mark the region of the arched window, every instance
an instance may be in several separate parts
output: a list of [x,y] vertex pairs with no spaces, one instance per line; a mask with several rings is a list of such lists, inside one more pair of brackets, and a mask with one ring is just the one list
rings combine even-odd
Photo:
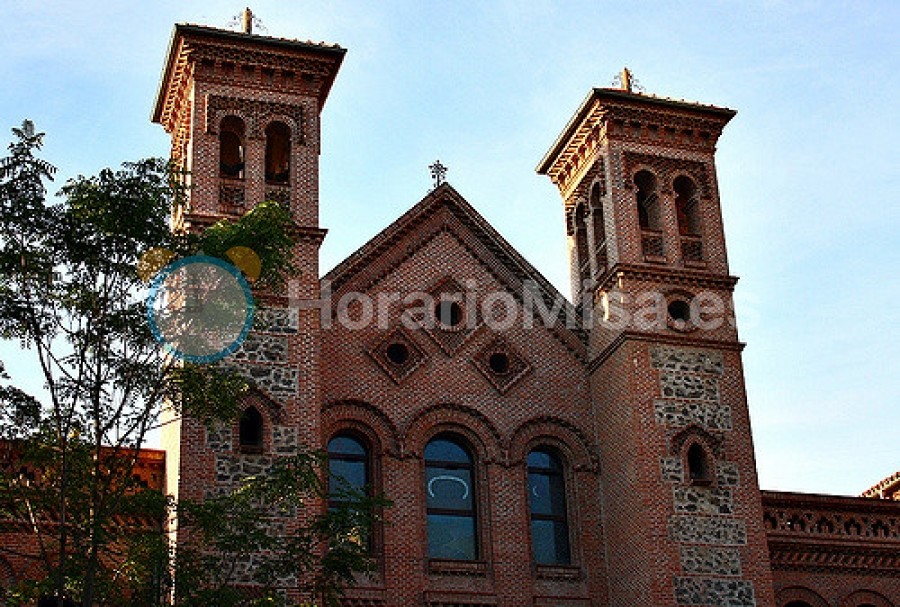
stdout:
[[688,177],[681,175],[674,180],[673,187],[675,194],[675,202],[679,231],[681,235],[699,236],[701,232],[699,206],[696,195],[696,187],[693,181]]
[[266,141],[265,156],[265,178],[267,182],[285,184],[289,182],[290,174],[291,137],[290,129],[282,122],[272,122],[265,130]]
[[641,229],[650,230],[661,230],[661,224],[658,197],[656,191],[656,177],[650,172],[646,170],[641,170],[636,173],[634,177],[634,183],[637,188],[636,200],[639,216],[639,220]]
[[330,440],[327,447],[329,467],[329,501],[333,505],[346,499],[346,491],[347,489],[367,495],[369,488],[369,473],[368,452],[363,443],[353,437],[341,434],[336,436]]
[[253,451],[261,451],[263,447],[263,417],[255,407],[251,406],[244,410],[239,422],[239,443],[242,450]]
[[583,280],[590,278],[591,269],[590,268],[587,226],[587,217],[588,211],[583,199],[577,205],[574,212],[575,226],[575,239],[576,253],[579,266],[579,276]]
[[698,483],[707,482],[711,481],[709,458],[703,446],[698,443],[693,443],[689,448],[687,454],[687,460],[690,481]]
[[242,179],[244,175],[244,123],[240,118],[233,116],[227,116],[221,121],[219,132],[219,144],[220,176],[231,178]]
[[589,205],[591,217],[591,224],[593,232],[593,247],[598,271],[601,272],[606,269],[608,264],[606,242],[604,212],[601,197],[601,188],[599,183],[595,183],[591,189],[589,201]]
[[[352,494],[369,495],[371,487],[369,474],[370,470],[369,454],[365,445],[355,437],[343,434],[339,434],[330,440],[327,447],[329,470],[328,491],[330,508],[335,509],[358,496]],[[362,532],[353,534],[350,539],[357,544],[372,549],[371,537],[365,537]]]
[[528,471],[528,483],[531,518],[531,533],[534,561],[540,564],[568,565],[571,561],[565,487],[563,471],[559,458],[552,452],[541,448],[530,452],[527,459]]
[[473,477],[473,460],[468,450],[453,437],[442,435],[431,440],[425,448],[427,529],[428,541],[428,557],[433,558],[476,560],[478,553],[476,507]]

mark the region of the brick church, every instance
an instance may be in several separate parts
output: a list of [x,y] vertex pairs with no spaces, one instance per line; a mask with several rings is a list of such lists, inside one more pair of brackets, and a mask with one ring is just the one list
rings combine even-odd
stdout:
[[197,498],[302,447],[328,449],[332,472],[357,487],[384,493],[393,502],[370,543],[378,571],[347,591],[346,606],[656,607],[673,606],[884,607],[900,605],[900,505],[897,478],[887,479],[862,498],[764,492],[759,490],[732,296],[737,279],[729,270],[715,166],[716,141],[736,112],[729,109],[636,93],[624,71],[620,88],[592,88],[536,168],[559,188],[570,255],[572,298],[566,299],[453,188],[440,180],[428,195],[327,274],[319,276],[319,250],[327,231],[319,225],[320,114],[346,52],[340,47],[188,25],[176,26],[153,116],[172,137],[172,155],[192,176],[189,212],[174,218],[175,226],[196,229],[270,199],[289,206],[297,223],[299,276],[285,297],[259,296],[256,328],[228,362],[259,386],[241,421],[215,430],[189,418],[171,425],[165,438],[167,491]]

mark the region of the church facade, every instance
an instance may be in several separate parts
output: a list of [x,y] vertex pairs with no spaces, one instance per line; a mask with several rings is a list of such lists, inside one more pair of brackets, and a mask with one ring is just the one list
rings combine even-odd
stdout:
[[299,277],[283,295],[260,295],[255,329],[227,362],[257,385],[242,422],[215,430],[189,418],[166,426],[167,491],[197,499],[300,448],[327,448],[333,472],[353,484],[383,493],[393,502],[370,541],[378,571],[349,590],[346,605],[372,607],[426,606],[645,607],[679,606],[882,607],[900,605],[900,504],[890,500],[760,492],[731,296],[737,280],[729,271],[716,177],[715,143],[735,111],[636,93],[623,72],[621,89],[592,89],[537,168],[559,188],[570,254],[572,300],[566,299],[446,182],[323,277],[318,276],[319,248],[326,234],[318,219],[319,116],[345,54],[343,48],[190,25],[176,26],[153,116],[172,136],[172,156],[191,174],[190,206],[172,221],[179,228],[199,229],[223,217],[239,215],[264,199],[289,206],[296,222]]

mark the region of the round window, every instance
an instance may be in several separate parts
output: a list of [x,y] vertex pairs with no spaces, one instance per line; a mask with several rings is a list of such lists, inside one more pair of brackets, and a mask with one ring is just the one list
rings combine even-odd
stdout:
[[497,352],[490,355],[488,359],[488,365],[492,372],[501,375],[508,373],[510,364],[509,358],[507,354],[502,352]]
[[406,363],[409,358],[409,351],[406,345],[402,343],[396,342],[388,345],[385,352],[387,358],[392,364],[401,365]]

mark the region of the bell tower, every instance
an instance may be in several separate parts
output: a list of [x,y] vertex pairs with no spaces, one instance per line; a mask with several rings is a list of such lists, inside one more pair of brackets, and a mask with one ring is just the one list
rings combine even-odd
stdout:
[[202,227],[224,216],[240,215],[262,200],[274,200],[290,207],[299,227],[318,228],[318,195],[319,117],[346,50],[337,46],[252,35],[253,14],[247,8],[243,16],[243,31],[237,32],[181,23],[175,27],[152,118],[171,135],[171,157],[188,175],[190,199],[186,216],[175,218],[176,226]]
[[[339,46],[254,35],[252,12],[244,11],[242,32],[183,24],[175,26],[152,118],[171,135],[171,156],[184,173],[188,188],[187,208],[172,219],[173,229],[197,231],[223,218],[239,217],[263,201],[275,201],[290,210],[294,224],[294,262],[298,272],[289,287],[289,298],[316,300],[319,296],[319,249],[326,233],[319,225],[318,165],[320,150],[320,115],[346,51]],[[256,387],[245,403],[243,416],[230,425],[212,427],[185,416],[165,425],[162,439],[167,452],[167,492],[182,498],[203,499],[211,493],[233,489],[243,477],[265,471],[278,456],[295,454],[301,447],[318,448],[321,391],[319,367],[320,311],[292,304],[284,293],[254,292],[255,315],[253,328],[237,350],[219,363],[251,379]],[[252,583],[252,562],[241,563],[237,583]],[[286,580],[286,593],[296,594],[296,580]],[[288,529],[294,522],[289,518],[280,522]],[[179,545],[190,539],[179,533]]]
[[736,113],[729,109],[636,93],[629,70],[621,74],[621,88],[593,88],[537,169],[551,178],[563,197],[570,254],[573,294],[576,304],[592,308],[589,373],[597,439],[600,449],[602,499],[610,604],[649,607],[693,605],[774,606],[774,599],[743,377],[741,351],[734,320],[732,295],[737,279],[729,273],[715,167],[715,149],[721,131]]

